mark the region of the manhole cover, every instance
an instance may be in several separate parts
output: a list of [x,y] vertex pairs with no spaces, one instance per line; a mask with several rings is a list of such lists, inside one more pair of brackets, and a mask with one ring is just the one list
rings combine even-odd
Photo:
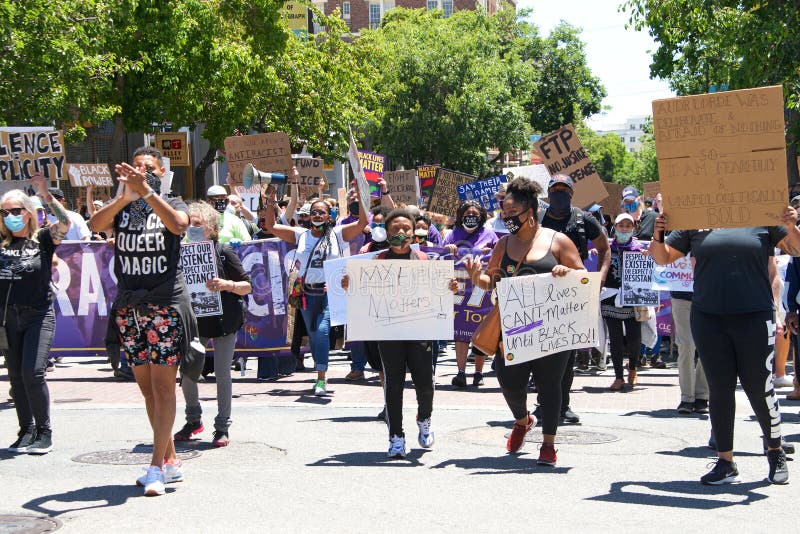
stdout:
[[[72,461],[82,463],[93,464],[116,465],[138,465],[147,464],[151,461],[152,451],[152,446],[138,446],[131,450],[123,449],[107,451],[98,451],[82,454],[72,458]],[[183,460],[188,460],[198,457],[202,454],[200,450],[179,449],[177,451],[178,457]]]
[[42,516],[12,515],[0,514],[0,534],[35,534],[51,532],[55,531],[63,525],[58,519]]
[[[615,442],[621,438],[612,434],[587,430],[567,430],[559,429],[556,436],[555,442],[558,444],[581,445],[601,444]],[[538,430],[531,430],[525,437],[525,442],[542,443],[542,431]],[[510,434],[510,432],[505,435],[506,439]]]
[[53,403],[75,403],[88,402],[92,400],[93,399],[87,398],[65,398],[63,399],[55,399],[54,398]]

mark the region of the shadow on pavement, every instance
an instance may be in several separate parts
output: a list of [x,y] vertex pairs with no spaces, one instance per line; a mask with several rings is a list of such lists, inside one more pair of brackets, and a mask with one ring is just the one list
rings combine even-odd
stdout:
[[[711,461],[716,459],[717,455],[715,450],[713,450],[706,446],[696,446],[692,447],[686,447],[680,450],[671,450],[657,451],[656,454],[671,456],[677,456],[691,458],[707,458]],[[756,453],[740,451],[736,450],[735,455],[738,457],[758,457],[764,455]]]
[[344,416],[342,417],[322,418],[298,420],[299,423],[308,422],[322,422],[349,423],[370,422],[386,424],[384,420],[373,416]]
[[620,414],[622,416],[636,416],[641,415],[656,418],[667,418],[672,419],[687,418],[685,419],[691,418],[703,420],[708,420],[708,414],[677,414],[676,409],[668,409],[646,410],[641,410]]
[[410,451],[405,459],[393,459],[387,458],[386,453],[373,451],[367,452],[358,452],[346,453],[335,455],[315,461],[305,465],[310,466],[338,467],[345,466],[372,467],[406,467],[423,466],[420,460],[424,454],[429,451],[415,449]]
[[502,456],[494,456],[474,458],[450,459],[430,467],[439,469],[451,466],[467,470],[474,470],[471,475],[491,475],[515,473],[522,474],[534,473],[549,474],[566,474],[572,469],[568,467],[561,467],[539,466],[534,458],[525,459],[519,454],[509,454]]
[[[125,485],[112,485],[87,487],[62,493],[43,496],[32,500],[22,505],[22,508],[38,513],[54,516],[77,511],[124,505],[130,498],[142,496],[142,488],[129,484]],[[67,507],[58,506],[59,510],[46,507],[50,502],[52,506],[57,503],[72,503],[77,506]],[[167,487],[167,493],[174,492],[175,488]],[[87,503],[81,507],[79,503]]]
[[718,486],[705,486],[696,481],[674,481],[664,482],[642,481],[623,481],[612,483],[608,494],[591,497],[586,500],[676,508],[712,510],[741,505],[749,505],[767,498],[767,496],[753,491],[771,485],[766,481]]

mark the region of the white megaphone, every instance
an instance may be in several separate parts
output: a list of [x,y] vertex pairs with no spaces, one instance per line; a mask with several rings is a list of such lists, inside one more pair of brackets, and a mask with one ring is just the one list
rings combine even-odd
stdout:
[[273,183],[282,185],[286,183],[287,179],[286,175],[279,173],[271,173],[261,171],[255,168],[253,164],[247,164],[243,170],[242,179],[243,185],[248,189],[255,183],[263,185],[268,185]]

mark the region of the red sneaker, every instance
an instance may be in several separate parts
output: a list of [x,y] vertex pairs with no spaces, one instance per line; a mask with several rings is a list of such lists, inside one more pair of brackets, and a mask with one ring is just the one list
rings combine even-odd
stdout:
[[536,464],[541,465],[555,466],[557,461],[556,449],[555,449],[553,444],[547,443],[543,443],[540,447],[540,454]]
[[512,453],[520,450],[524,443],[524,437],[536,423],[535,417],[529,414],[528,417],[528,424],[524,425],[514,424],[510,435],[507,442],[507,450]]
[[202,421],[199,421],[190,423],[188,421],[181,430],[175,433],[173,437],[174,441],[190,441],[194,435],[198,434],[204,431],[204,427]]

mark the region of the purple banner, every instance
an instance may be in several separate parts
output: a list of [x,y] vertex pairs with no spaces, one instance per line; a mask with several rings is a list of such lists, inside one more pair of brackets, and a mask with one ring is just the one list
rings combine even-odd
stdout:
[[657,334],[663,336],[672,336],[671,307],[671,299],[668,292],[664,291],[660,291],[660,303],[656,311]]

